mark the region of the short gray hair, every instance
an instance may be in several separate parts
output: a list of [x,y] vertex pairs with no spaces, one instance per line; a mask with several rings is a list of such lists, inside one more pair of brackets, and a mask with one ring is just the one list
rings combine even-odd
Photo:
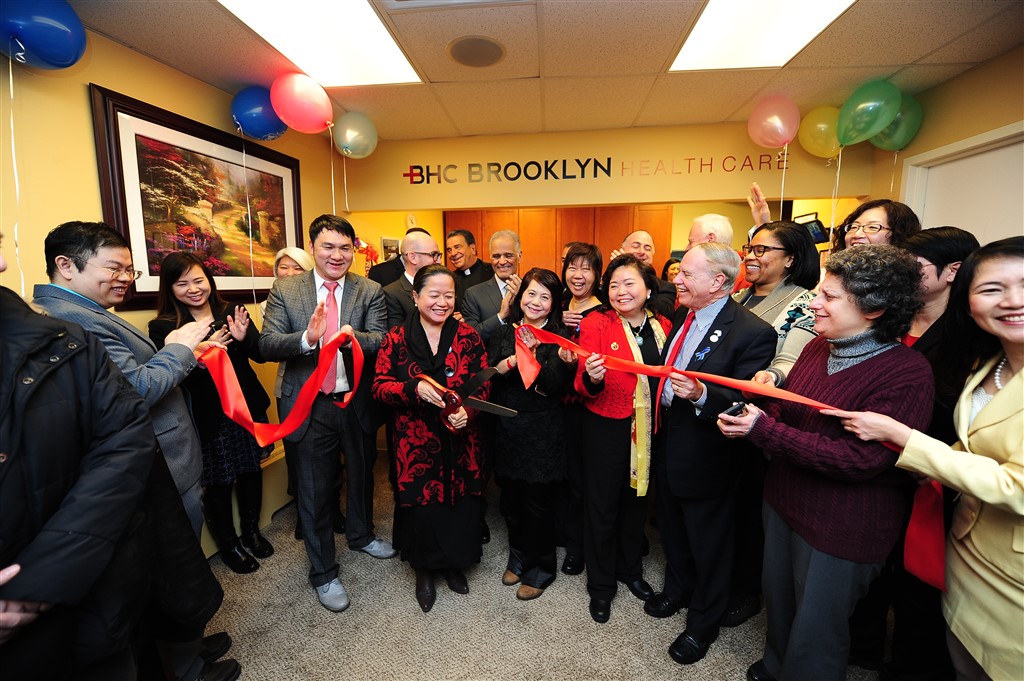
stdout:
[[710,213],[702,215],[695,218],[693,223],[701,225],[705,231],[715,234],[716,241],[728,244],[732,243],[733,233],[733,228],[729,219],[723,215]]
[[522,251],[520,236],[517,233],[510,230],[501,230],[494,233],[490,238],[488,243],[489,253],[493,248],[493,242],[497,239],[502,238],[506,238],[510,239],[514,242],[517,255]]
[[693,245],[693,249],[699,249],[703,251],[713,275],[720,273],[726,277],[726,281],[723,287],[725,291],[730,292],[735,284],[741,263],[740,257],[727,243],[713,242],[704,242]]

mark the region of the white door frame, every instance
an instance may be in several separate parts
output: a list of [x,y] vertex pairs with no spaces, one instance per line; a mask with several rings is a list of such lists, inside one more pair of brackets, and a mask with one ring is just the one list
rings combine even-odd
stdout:
[[923,215],[926,201],[928,174],[933,167],[1020,142],[1024,140],[1024,120],[909,157],[904,159],[901,186],[902,201],[912,208],[917,215]]

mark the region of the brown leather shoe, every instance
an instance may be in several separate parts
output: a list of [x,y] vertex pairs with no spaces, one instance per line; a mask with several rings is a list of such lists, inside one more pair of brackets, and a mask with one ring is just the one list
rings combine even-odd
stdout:
[[531,600],[539,597],[544,593],[544,589],[530,586],[526,584],[520,584],[517,590],[516,595],[517,599],[524,601]]
[[510,570],[507,569],[501,579],[502,584],[509,586],[517,584],[520,582],[520,576]]

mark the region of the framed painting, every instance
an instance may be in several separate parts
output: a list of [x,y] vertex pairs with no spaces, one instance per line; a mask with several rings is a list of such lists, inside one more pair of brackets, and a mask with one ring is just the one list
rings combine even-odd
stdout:
[[400,248],[400,240],[392,238],[382,237],[381,242],[381,261],[383,262],[398,257]]
[[218,289],[224,299],[241,304],[265,297],[274,280],[273,261],[278,250],[287,246],[302,246],[298,160],[232,134],[92,84],[90,84],[104,221],[128,238],[135,266],[144,273],[134,284],[134,293],[119,309],[154,308],[162,259],[171,252],[190,251],[201,257],[215,277]]

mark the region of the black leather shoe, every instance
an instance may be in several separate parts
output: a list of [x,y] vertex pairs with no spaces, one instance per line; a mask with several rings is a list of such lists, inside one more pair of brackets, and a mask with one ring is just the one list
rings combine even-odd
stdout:
[[610,614],[610,601],[607,600],[591,598],[589,606],[590,614],[594,621],[598,623],[605,623],[609,620]]
[[571,554],[567,554],[561,566],[561,572],[568,575],[578,575],[582,573],[584,569],[584,560]]
[[223,562],[234,572],[240,574],[245,574],[253,572],[259,568],[259,564],[242,546],[240,542],[236,540],[233,545],[221,549],[219,553]]
[[217,660],[223,656],[230,648],[232,644],[232,638],[225,632],[220,632],[204,637],[201,641],[199,653],[199,657],[205,662],[212,662]]
[[417,602],[425,614],[430,611],[436,599],[436,593],[433,574],[429,571],[425,570],[416,570],[416,578],[415,595]]
[[751,665],[746,672],[746,677],[748,681],[777,681],[776,677],[770,674],[764,664],[764,660],[759,660]]
[[761,602],[759,594],[748,598],[735,605],[731,606],[721,622],[721,626],[728,627],[736,627],[747,621],[760,612],[761,608]]
[[197,681],[234,681],[239,678],[241,670],[239,663],[233,659],[227,659],[218,661],[205,663]]
[[649,615],[658,618],[665,618],[673,616],[683,607],[682,603],[672,599],[664,593],[657,593],[645,602],[644,611]]
[[347,525],[346,518],[340,510],[334,515],[333,522],[333,532],[336,534],[345,534]]
[[624,582],[633,595],[640,600],[645,602],[654,597],[655,593],[650,585],[643,578],[628,582]]
[[241,544],[251,555],[257,558],[266,558],[274,554],[274,549],[268,540],[260,533],[258,529],[250,529],[243,532],[240,537]]
[[668,651],[673,660],[680,664],[685,665],[696,663],[705,657],[714,638],[705,641],[698,638],[691,634],[688,630],[684,630],[669,647]]
[[463,594],[469,594],[469,589],[465,575],[461,570],[455,569],[448,569],[441,572],[450,590],[456,593]]

